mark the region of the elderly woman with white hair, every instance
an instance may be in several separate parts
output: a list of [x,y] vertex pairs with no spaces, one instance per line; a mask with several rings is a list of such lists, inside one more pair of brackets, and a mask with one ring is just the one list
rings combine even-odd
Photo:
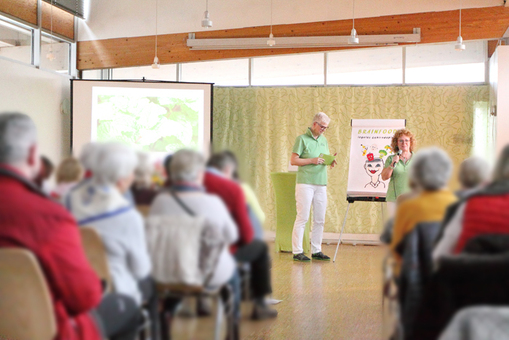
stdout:
[[461,163],[458,178],[461,184],[461,190],[456,191],[456,195],[460,198],[465,198],[467,197],[476,191],[483,185],[487,183],[489,176],[490,168],[488,163],[481,157],[474,156],[466,159]]
[[128,146],[117,143],[105,143],[99,147],[95,146],[94,156],[95,162],[91,165],[92,176],[89,180],[83,181],[74,188],[66,197],[64,202],[69,211],[73,214],[80,226],[92,227],[99,233],[106,249],[110,271],[113,281],[115,291],[130,296],[140,306],[145,301],[154,304],[153,282],[149,276],[151,271],[151,264],[145,240],[144,222],[142,217],[125,196],[125,193],[133,182],[135,168],[137,164],[137,157],[134,151]]
[[399,258],[395,250],[398,245],[404,238],[418,223],[425,222],[436,222],[441,221],[448,206],[456,201],[456,196],[446,187],[452,171],[452,163],[446,152],[436,147],[432,147],[423,149],[413,157],[413,163],[410,171],[410,175],[412,179],[421,190],[417,196],[402,203],[398,206],[395,219],[395,223],[390,247],[398,260]]
[[433,252],[433,259],[437,260],[442,256],[460,253],[463,249],[469,240],[481,235],[490,234],[509,234],[508,222],[509,220],[509,199],[509,144],[503,150],[495,167],[493,175],[493,181],[481,189],[460,201],[452,217],[446,225],[442,236],[439,240]]

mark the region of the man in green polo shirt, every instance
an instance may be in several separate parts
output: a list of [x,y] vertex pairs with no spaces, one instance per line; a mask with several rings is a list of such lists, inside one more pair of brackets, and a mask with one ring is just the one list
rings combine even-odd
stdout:
[[[330,119],[325,113],[319,112],[314,116],[312,126],[307,129],[306,133],[297,137],[292,151],[291,160],[291,164],[299,167],[298,169],[295,193],[296,199],[297,216],[294,225],[292,239],[292,247],[293,257],[295,261],[311,261],[303,252],[303,239],[305,226],[309,218],[311,205],[313,203],[313,224],[311,245],[312,247],[312,258],[316,260],[324,260],[329,261],[330,257],[322,253],[321,248],[327,202],[327,195],[326,191],[327,179],[327,168],[324,163],[324,159],[319,157],[322,154],[329,155],[329,149],[327,141],[323,134],[328,127]],[[330,166],[334,167],[336,160]]]

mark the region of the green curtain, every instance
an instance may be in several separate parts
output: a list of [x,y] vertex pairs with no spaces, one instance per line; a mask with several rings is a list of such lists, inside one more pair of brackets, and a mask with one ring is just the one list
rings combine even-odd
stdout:
[[[489,93],[486,85],[470,85],[466,86],[394,86],[372,87],[252,87],[246,88],[224,87],[214,88],[213,145],[215,151],[230,149],[239,157],[241,179],[252,185],[267,216],[264,229],[275,230],[275,199],[270,177],[271,172],[287,171],[292,147],[297,136],[305,132],[316,112],[323,111],[332,119],[326,134],[332,154],[338,152],[339,167],[329,170],[328,205],[325,228],[325,232],[339,232],[346,208],[346,192],[351,131],[350,119],[407,119],[407,127],[415,134],[418,143],[417,148],[429,145],[437,145],[445,149],[453,159],[456,169],[460,162],[471,154],[473,134],[474,110],[481,108],[487,113]],[[350,209],[345,233],[379,234],[381,227],[380,204],[355,202]],[[453,174],[451,189],[457,188],[457,183]]]

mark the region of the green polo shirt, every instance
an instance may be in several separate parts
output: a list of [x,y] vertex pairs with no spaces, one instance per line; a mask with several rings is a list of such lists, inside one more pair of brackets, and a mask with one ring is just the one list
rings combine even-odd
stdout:
[[[309,127],[305,134],[298,136],[293,147],[292,152],[298,154],[300,158],[306,159],[318,157],[321,153],[325,154],[329,154],[329,149],[327,141],[323,134],[316,139],[314,138],[310,128]],[[318,165],[314,164],[307,165],[298,167],[297,178],[296,182],[300,184],[327,185],[327,166],[323,164]]]
[[[386,201],[389,202],[395,202],[398,196],[409,191],[409,170],[412,162],[413,156],[413,151],[412,156],[405,164],[401,158],[395,166],[389,183],[387,192]],[[394,155],[390,155],[392,156],[387,157],[385,164],[385,169],[391,165]]]

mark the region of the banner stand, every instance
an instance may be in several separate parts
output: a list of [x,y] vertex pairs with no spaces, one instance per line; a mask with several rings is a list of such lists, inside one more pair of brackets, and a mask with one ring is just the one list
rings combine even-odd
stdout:
[[385,197],[348,197],[347,195],[347,199],[348,203],[347,208],[343,222],[339,237],[338,242],[333,260],[333,263],[335,263],[336,258],[339,247],[339,246],[342,242],[342,236],[346,222],[350,205],[351,203],[352,205],[355,201],[374,202],[380,202],[381,204],[382,224],[384,223],[384,219],[383,204],[386,200]]

